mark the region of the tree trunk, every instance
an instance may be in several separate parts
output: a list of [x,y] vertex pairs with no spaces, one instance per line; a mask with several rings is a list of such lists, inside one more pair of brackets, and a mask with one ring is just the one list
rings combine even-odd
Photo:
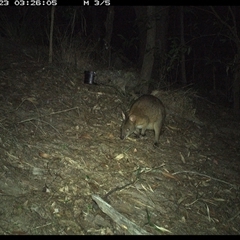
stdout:
[[147,33],[145,51],[141,70],[139,86],[140,86],[140,92],[144,94],[148,93],[152,72],[154,60],[155,45],[156,33],[156,26],[155,7],[153,6],[148,6],[147,9],[147,20],[146,24],[147,28]]
[[53,58],[53,36],[54,20],[54,16],[55,8],[56,7],[52,6],[51,11],[51,19],[50,32],[49,47],[49,62],[51,65]]
[[115,7],[112,6],[108,7],[107,20],[106,18],[105,24],[106,34],[104,39],[105,43],[106,55],[107,60],[108,58],[108,67],[112,66],[111,65],[111,45],[112,31],[113,27],[114,13],[114,8]]
[[153,70],[153,76],[154,80],[153,84],[150,85],[151,89],[149,90],[153,90],[160,87],[167,80],[166,67],[166,63],[167,43],[168,26],[169,20],[169,11],[170,7],[168,6],[157,6],[156,9],[157,14],[156,17],[157,18],[156,23],[156,46],[154,63]]
[[232,90],[233,92],[233,101],[234,107],[233,105],[234,111],[235,113],[239,114],[240,106],[240,46],[238,46],[238,52],[235,59],[236,65],[234,69],[234,73],[233,86]]
[[138,62],[137,64],[139,68],[141,68],[143,61],[146,44],[146,40],[147,30],[145,22],[147,18],[147,7],[145,6],[134,6],[134,8],[136,15],[136,23],[138,27],[139,35],[139,47],[138,45],[139,51],[139,55]]
[[181,44],[182,48],[181,55],[181,78],[182,76],[181,81],[183,85],[186,85],[187,84],[186,75],[185,57],[185,53],[184,49],[185,47],[184,30],[184,7],[182,6],[180,6],[180,28]]

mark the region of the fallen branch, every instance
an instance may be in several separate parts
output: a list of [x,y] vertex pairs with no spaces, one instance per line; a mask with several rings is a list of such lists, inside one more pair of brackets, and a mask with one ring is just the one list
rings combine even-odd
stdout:
[[110,205],[97,195],[92,195],[92,199],[96,202],[101,210],[110,217],[112,218],[112,220],[125,229],[130,233],[128,234],[137,235],[152,235],[134,223],[128,220],[128,219],[118,212]]

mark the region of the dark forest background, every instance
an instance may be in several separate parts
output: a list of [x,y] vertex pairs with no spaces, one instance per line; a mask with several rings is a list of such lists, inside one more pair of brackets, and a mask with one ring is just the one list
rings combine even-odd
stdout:
[[201,96],[217,103],[233,108],[235,112],[239,112],[240,92],[240,26],[239,22],[240,12],[240,6],[125,6],[104,6],[96,7],[92,6],[22,7],[9,7],[0,8],[0,38],[7,40],[17,45],[28,46],[39,48],[43,46],[47,47],[49,52],[45,59],[49,63],[61,61],[61,57],[66,49],[81,49],[83,56],[87,56],[91,61],[96,62],[104,68],[113,69],[134,69],[140,73],[139,84],[135,92],[147,93],[156,88],[171,89],[182,87],[190,87],[196,89]]

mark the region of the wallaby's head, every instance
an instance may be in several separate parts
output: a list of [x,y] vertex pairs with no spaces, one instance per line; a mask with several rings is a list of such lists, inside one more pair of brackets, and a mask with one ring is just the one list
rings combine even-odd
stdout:
[[135,131],[135,125],[136,117],[135,115],[131,115],[127,117],[122,111],[123,123],[122,121],[121,132],[120,138],[123,139],[121,140],[125,139],[131,134]]

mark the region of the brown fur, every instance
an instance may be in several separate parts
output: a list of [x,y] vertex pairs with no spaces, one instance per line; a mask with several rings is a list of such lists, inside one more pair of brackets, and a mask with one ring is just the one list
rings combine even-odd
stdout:
[[155,134],[155,138],[154,145],[158,146],[160,134],[165,117],[166,113],[165,112],[165,108],[161,100],[156,97],[152,95],[143,95],[135,101],[131,107],[128,115],[126,116],[123,112],[122,114],[124,120],[121,127],[121,134],[120,138],[125,139],[134,132],[137,134],[141,133],[141,135],[145,135],[145,130],[154,130]]

